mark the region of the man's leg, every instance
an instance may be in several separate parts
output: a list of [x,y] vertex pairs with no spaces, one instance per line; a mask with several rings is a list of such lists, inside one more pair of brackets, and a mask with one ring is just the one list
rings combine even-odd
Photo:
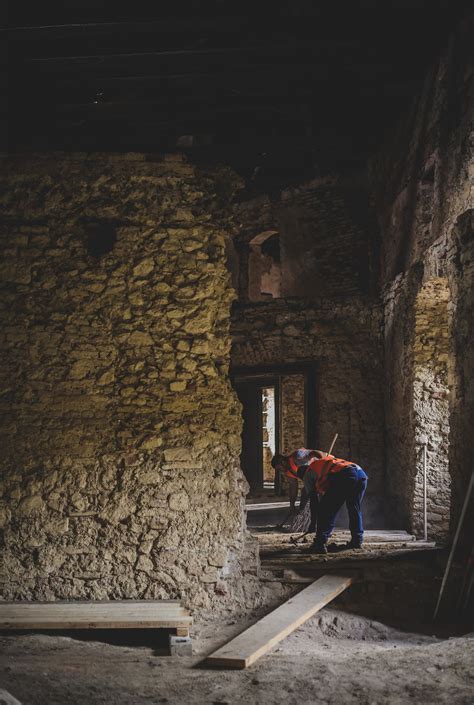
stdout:
[[334,529],[336,517],[346,498],[343,478],[339,477],[335,474],[330,478],[328,490],[323,496],[319,504],[318,515],[318,523],[315,541],[315,545],[316,549],[325,547]]
[[361,468],[357,468],[353,481],[348,485],[346,498],[346,502],[349,518],[349,526],[351,534],[351,540],[349,547],[356,548],[362,546],[364,532],[361,508],[361,504],[367,487],[367,476]]

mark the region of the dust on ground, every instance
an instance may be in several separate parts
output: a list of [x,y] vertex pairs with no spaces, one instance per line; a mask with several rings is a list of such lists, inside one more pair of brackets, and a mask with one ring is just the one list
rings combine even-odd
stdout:
[[83,641],[67,636],[52,636],[41,634],[0,636],[0,688],[5,688],[24,705],[147,705],[158,703],[177,705],[192,703],[219,705],[278,705],[355,703],[359,705],[444,703],[472,705],[474,689],[474,634],[446,639],[401,631],[372,620],[326,607],[246,671],[209,670],[202,667],[203,658],[256,620],[255,613],[251,619],[218,623],[197,624],[193,631],[194,656],[190,657],[163,656],[150,641],[151,634],[144,634],[142,644],[120,646],[95,640]]

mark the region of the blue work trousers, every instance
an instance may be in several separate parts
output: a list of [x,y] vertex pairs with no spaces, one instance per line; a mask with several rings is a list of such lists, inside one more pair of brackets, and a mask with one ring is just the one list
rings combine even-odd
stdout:
[[329,476],[328,488],[319,503],[318,518],[318,524],[316,536],[316,543],[322,545],[326,544],[333,531],[338,513],[344,503],[346,503],[349,517],[349,526],[353,543],[362,543],[364,533],[361,509],[361,504],[366,490],[368,477],[362,468],[354,464],[340,471]]

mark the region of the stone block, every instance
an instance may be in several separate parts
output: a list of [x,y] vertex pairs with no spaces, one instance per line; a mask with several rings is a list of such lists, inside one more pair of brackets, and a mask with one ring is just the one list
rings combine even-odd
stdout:
[[148,332],[144,331],[139,331],[137,330],[130,334],[128,338],[128,343],[133,346],[152,346],[154,343],[153,339]]
[[139,557],[136,563],[135,568],[137,570],[145,572],[145,573],[150,574],[154,572],[154,565],[152,560],[146,555],[142,553]]
[[188,461],[192,452],[192,448],[188,447],[175,447],[165,449],[163,453],[165,461],[171,463],[177,461]]
[[32,496],[24,498],[20,503],[16,511],[17,514],[21,516],[29,516],[35,513],[37,513],[43,510],[45,506],[45,504],[41,496],[37,495]]
[[217,569],[213,567],[208,567],[204,573],[202,574],[200,579],[202,583],[212,584],[217,582],[218,580]]
[[169,635],[169,650],[171,656],[192,656],[192,642],[189,636],[185,637],[172,635]]
[[217,567],[222,567],[225,565],[228,555],[228,549],[224,547],[212,549],[211,550],[208,555],[208,561],[209,565]]
[[154,259],[152,258],[145,258],[133,268],[133,275],[136,277],[145,277],[150,274],[153,270],[155,266]]
[[113,383],[115,379],[115,373],[114,369],[110,368],[111,369],[104,371],[106,372],[101,373],[97,380],[97,384],[102,385],[107,385]]
[[163,438],[159,436],[151,436],[141,443],[141,448],[145,450],[155,450],[163,445]]
[[187,386],[187,382],[184,380],[177,380],[179,381],[174,381],[170,383],[169,387],[171,392],[181,392],[186,390]]
[[167,307],[165,314],[167,318],[172,319],[176,319],[181,320],[185,318],[186,318],[186,313],[184,309],[173,307],[169,307],[168,309]]
[[101,519],[105,520],[113,525],[115,525],[121,522],[125,519],[136,513],[136,505],[131,499],[126,496],[123,496],[118,498],[104,509],[99,515]]

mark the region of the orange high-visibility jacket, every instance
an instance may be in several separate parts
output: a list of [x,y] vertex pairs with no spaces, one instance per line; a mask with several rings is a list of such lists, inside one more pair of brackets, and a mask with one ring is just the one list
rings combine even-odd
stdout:
[[339,472],[345,468],[355,464],[352,462],[337,458],[331,455],[329,455],[322,459],[315,459],[309,463],[307,473],[310,473],[307,478],[305,477],[305,486],[306,484],[306,479],[312,478],[314,478],[316,491],[320,494],[324,494],[327,490],[329,475]]

